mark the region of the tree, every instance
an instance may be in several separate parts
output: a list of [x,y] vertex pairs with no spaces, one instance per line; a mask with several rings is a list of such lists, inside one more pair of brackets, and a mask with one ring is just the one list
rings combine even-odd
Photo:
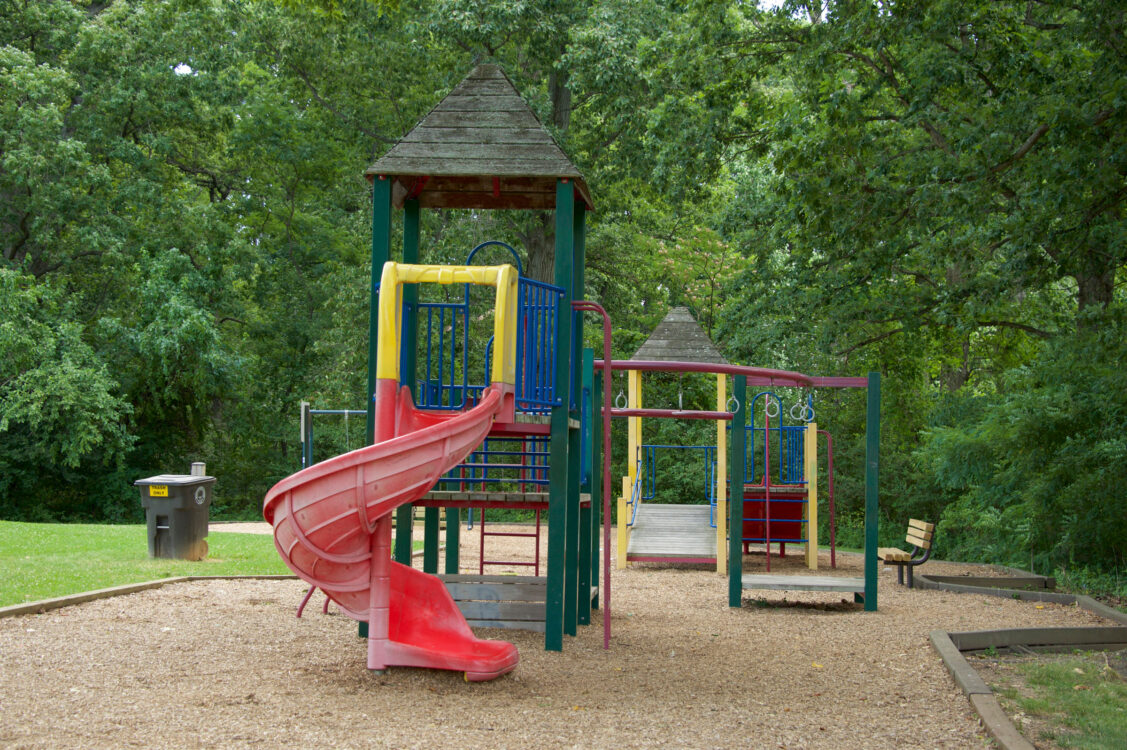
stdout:
[[0,267],[0,437],[0,515],[26,515],[42,519],[65,513],[74,518],[95,518],[105,511],[90,501],[99,493],[69,490],[90,475],[118,469],[134,441],[122,424],[132,410],[102,361],[82,339],[81,328],[60,295],[36,283],[32,277]]

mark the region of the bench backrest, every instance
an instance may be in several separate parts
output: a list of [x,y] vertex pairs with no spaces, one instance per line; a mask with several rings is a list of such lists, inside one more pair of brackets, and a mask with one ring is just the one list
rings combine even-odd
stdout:
[[910,519],[906,539],[908,543],[925,550],[930,548],[935,528],[934,524],[925,522],[917,519]]

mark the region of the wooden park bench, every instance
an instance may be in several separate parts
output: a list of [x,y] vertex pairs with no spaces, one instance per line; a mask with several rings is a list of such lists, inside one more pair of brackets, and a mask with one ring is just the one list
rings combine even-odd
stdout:
[[914,583],[913,568],[926,562],[930,557],[935,525],[916,519],[910,519],[908,526],[906,542],[914,546],[911,551],[907,552],[897,548],[878,548],[877,557],[887,565],[897,565],[897,571],[898,583],[904,584],[904,569],[907,568],[907,586],[912,589]]

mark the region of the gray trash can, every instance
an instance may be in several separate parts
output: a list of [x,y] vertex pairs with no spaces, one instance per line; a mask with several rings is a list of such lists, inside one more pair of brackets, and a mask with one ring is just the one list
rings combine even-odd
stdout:
[[206,558],[208,551],[207,541],[209,511],[215,477],[165,474],[142,479],[134,482],[140,489],[142,505],[146,511],[149,557],[198,560]]

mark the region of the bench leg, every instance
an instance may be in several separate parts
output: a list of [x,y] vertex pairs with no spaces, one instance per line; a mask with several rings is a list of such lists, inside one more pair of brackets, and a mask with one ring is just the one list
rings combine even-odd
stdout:
[[904,581],[903,576],[904,565],[898,563],[896,566],[897,568],[897,578],[898,584],[903,585]]
[[907,585],[910,589],[914,587],[914,583],[913,570],[914,566],[909,565],[907,568]]

